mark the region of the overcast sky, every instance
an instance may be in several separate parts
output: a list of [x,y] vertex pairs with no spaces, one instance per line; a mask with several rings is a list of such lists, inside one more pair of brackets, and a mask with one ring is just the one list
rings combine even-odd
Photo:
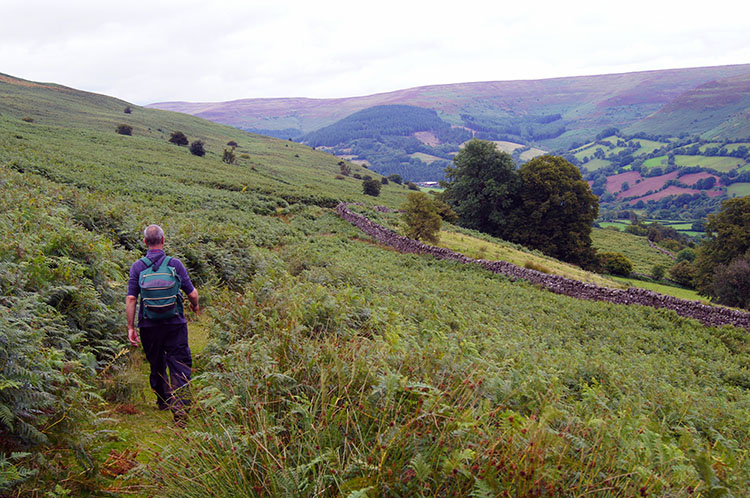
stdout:
[[691,8],[691,2],[650,0],[611,2],[577,0],[546,2],[503,0],[464,2],[374,0],[369,2],[329,0],[306,1],[288,0],[186,0],[68,1],[2,0],[0,15],[0,72],[30,80],[51,82],[118,97],[137,104],[174,100],[213,101],[266,97],[341,97],[363,95],[431,84],[541,78],[701,66],[750,63],[750,1],[716,0]]

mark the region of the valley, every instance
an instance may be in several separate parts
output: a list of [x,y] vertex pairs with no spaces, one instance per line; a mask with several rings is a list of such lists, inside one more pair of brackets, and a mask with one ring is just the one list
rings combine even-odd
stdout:
[[[340,131],[360,130],[348,154],[362,160],[354,145],[372,142],[386,156],[406,135],[374,140],[362,123],[398,121],[419,145],[407,160],[447,161],[469,135],[441,111],[415,110],[392,95],[356,100],[344,115],[326,114],[311,101],[289,101],[310,110],[304,133],[323,130],[315,146],[259,135],[184,114],[137,106],[111,97],[4,76],[0,84],[0,352],[3,492],[16,496],[260,496],[608,496],[741,496],[749,487],[750,408],[746,328],[709,325],[667,309],[580,299],[549,291],[537,283],[426,254],[401,254],[342,219],[335,209],[344,201],[376,222],[401,230],[398,212],[411,189],[381,176],[373,158],[371,169],[319,149]],[[142,255],[141,232],[148,222],[165,227],[168,253],[182,259],[200,291],[203,316],[189,315],[197,373],[192,383],[193,406],[186,430],[173,427],[157,413],[142,370],[143,353],[126,345],[124,298],[128,267]],[[744,165],[723,164],[724,158],[743,161],[740,138],[636,138],[624,130],[600,136],[573,130],[565,138],[588,137],[572,148],[593,187],[641,212],[650,212],[647,197],[673,187],[698,192],[689,207],[660,205],[652,214],[687,215],[714,208],[709,192],[743,188]],[[627,285],[608,276],[587,273],[529,250],[445,223],[441,251],[458,251],[466,258],[511,259],[550,270],[550,276],[594,281],[620,295]],[[640,273],[672,259],[647,245],[646,237],[600,229],[593,236],[600,250],[626,250]],[[646,85],[637,114],[653,112],[657,104],[691,89],[675,74],[657,83],[642,73],[622,88]],[[741,73],[742,67],[688,71],[691,84]],[[490,137],[520,155],[558,139],[529,144],[514,137]],[[560,120],[538,116],[564,112],[550,108],[534,110],[534,133],[547,133]],[[177,130],[205,145],[204,157],[168,140]],[[681,163],[703,155],[717,159],[710,171],[679,170]],[[411,92],[415,98],[444,95],[445,109],[460,110],[444,87]],[[538,84],[544,92],[586,82],[568,79]],[[334,126],[336,122],[376,104],[390,106]],[[369,175],[380,187],[378,196],[365,195],[363,182]],[[292,117],[278,111],[278,125],[291,129]],[[631,94],[606,95],[614,107]],[[486,88],[490,85],[457,85],[449,90]],[[624,154],[632,152],[633,163],[616,163]],[[527,85],[506,83],[520,95]],[[432,122],[429,137],[419,122]],[[583,96],[585,86],[564,94]],[[612,203],[612,220],[622,221]],[[614,88],[618,78],[603,78]]]

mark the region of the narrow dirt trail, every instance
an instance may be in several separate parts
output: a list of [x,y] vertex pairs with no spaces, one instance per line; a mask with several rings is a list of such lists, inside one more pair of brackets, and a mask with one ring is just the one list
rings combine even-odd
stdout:
[[[107,406],[108,416],[116,421],[111,429],[115,431],[118,437],[116,441],[104,447],[103,464],[100,471],[103,477],[109,481],[106,491],[124,496],[151,496],[158,492],[153,485],[143,482],[129,471],[139,464],[147,465],[160,452],[162,448],[174,440],[177,433],[182,430],[174,425],[171,412],[158,410],[156,406],[156,398],[148,383],[149,367],[141,348],[129,351],[130,363],[126,375],[132,377],[140,392],[136,393],[130,403],[120,404],[111,404]],[[189,343],[194,360],[202,352],[208,341],[210,324],[210,320],[205,314],[197,319],[189,322]],[[193,375],[198,373],[194,368]]]

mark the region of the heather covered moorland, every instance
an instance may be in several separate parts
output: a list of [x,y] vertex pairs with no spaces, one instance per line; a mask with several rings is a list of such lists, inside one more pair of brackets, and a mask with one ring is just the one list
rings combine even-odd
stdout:
[[[144,496],[742,496],[749,487],[750,355],[746,329],[707,326],[667,310],[579,300],[499,275],[475,265],[398,252],[381,245],[335,213],[339,201],[364,203],[361,209],[376,220],[375,204],[397,208],[405,201],[406,186],[383,183],[378,198],[364,195],[360,177],[379,175],[292,142],[261,137],[175,113],[144,109],[108,97],[6,80],[0,105],[0,285],[2,492],[14,496],[134,494]],[[141,254],[140,232],[151,221],[165,226],[168,252],[183,259],[201,292],[205,314],[190,319],[196,353],[195,402],[186,429],[177,429],[158,414],[145,387],[141,352],[125,346],[124,286],[129,264]],[[203,158],[168,140],[175,130],[206,144]],[[120,124],[132,126],[132,136],[116,133]]]

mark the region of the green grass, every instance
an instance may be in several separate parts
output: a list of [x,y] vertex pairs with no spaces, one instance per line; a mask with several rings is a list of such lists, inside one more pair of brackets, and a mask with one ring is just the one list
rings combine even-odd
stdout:
[[730,185],[727,189],[729,196],[736,196],[740,197],[750,195],[750,183],[737,183]]
[[445,159],[439,157],[424,153],[420,152],[417,152],[409,155],[412,157],[419,159],[424,162],[428,164],[437,161],[444,161]]
[[613,276],[613,279],[629,285],[654,291],[661,294],[670,295],[682,299],[697,301],[700,301],[706,304],[710,304],[710,301],[693,290],[675,286],[660,283],[652,282],[636,279]]
[[674,264],[673,260],[669,257],[649,246],[647,238],[636,236],[632,234],[610,230],[598,229],[592,230],[592,243],[594,247],[601,251],[610,251],[619,252],[625,255],[633,264],[633,270],[638,273],[650,275],[654,266],[658,265],[668,268]]
[[612,163],[605,159],[593,159],[582,165],[582,167],[589,171],[594,171],[608,166]]
[[521,249],[514,245],[500,240],[494,240],[474,237],[466,233],[441,231],[439,246],[445,247],[473,258],[506,261],[522,267],[526,266],[535,269],[542,269],[547,273],[558,275],[573,279],[589,282],[608,287],[618,287],[612,280],[594,273],[585,271],[574,265],[567,264],[546,256]]
[[649,169],[656,167],[663,167],[667,165],[667,155],[659,156],[644,161],[643,166]]
[[[134,493],[144,496],[503,496],[561,496],[709,495],[711,482],[723,484],[739,497],[750,484],[748,461],[750,413],[747,332],[729,327],[710,328],[666,310],[581,301],[496,275],[473,265],[398,253],[375,243],[335,215],[329,205],[340,199],[399,207],[406,188],[387,185],[378,199],[362,196],[359,181],[336,179],[338,158],[291,143],[258,137],[170,113],[141,116],[133,138],[116,135],[111,124],[120,121],[121,100],[39,90],[17,93],[0,105],[0,182],[3,186],[0,249],[0,331],[7,338],[18,332],[46,334],[46,344],[33,352],[52,372],[83,371],[91,345],[118,347],[125,338],[122,296],[129,263],[141,255],[140,234],[145,223],[160,222],[167,230],[167,252],[183,259],[200,291],[205,317],[190,324],[196,356],[195,404],[185,432],[164,428],[168,421],[150,405],[142,363],[124,364],[118,387],[132,387],[125,398],[143,413],[108,422],[95,395],[80,401],[76,384],[57,394],[61,433],[18,465],[41,470],[17,488],[19,496],[44,496],[58,483],[61,493],[76,496]],[[104,474],[109,451],[143,447],[139,466],[117,480]],[[189,137],[205,134],[210,154],[199,159],[163,140],[169,130],[180,127]],[[507,248],[486,236],[459,230],[446,236],[484,253]],[[220,162],[221,145],[234,137],[248,157],[235,166]],[[602,243],[621,249],[630,245],[640,265],[649,265],[639,245],[611,230]],[[63,348],[81,332],[90,341]],[[538,255],[515,248],[523,259]],[[81,383],[99,382],[93,373]],[[19,120],[28,112],[35,123]],[[175,127],[153,132],[168,122]]]
[[679,166],[688,167],[701,166],[701,167],[713,169],[722,172],[728,172],[745,164],[745,161],[741,159],[730,157],[723,157],[715,156],[711,157],[705,156],[697,156],[675,155],[675,164]]

